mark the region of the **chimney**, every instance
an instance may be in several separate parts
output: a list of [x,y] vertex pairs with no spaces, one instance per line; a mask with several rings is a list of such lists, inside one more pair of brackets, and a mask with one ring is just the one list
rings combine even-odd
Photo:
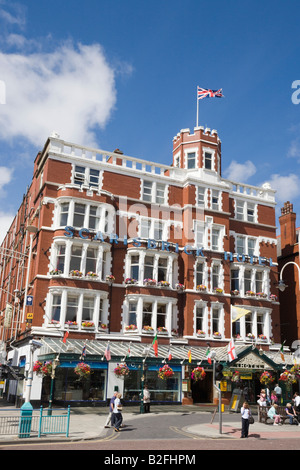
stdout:
[[281,209],[281,215],[279,218],[280,226],[281,246],[281,250],[282,254],[292,253],[294,245],[296,244],[296,215],[293,211],[293,205],[288,200]]

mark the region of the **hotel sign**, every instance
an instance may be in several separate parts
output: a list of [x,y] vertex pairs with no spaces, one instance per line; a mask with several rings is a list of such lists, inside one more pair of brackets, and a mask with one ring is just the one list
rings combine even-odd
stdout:
[[[73,238],[76,231],[78,232],[79,238],[86,239],[91,239],[95,241],[106,242],[112,244],[118,244],[120,240],[125,246],[129,243],[126,235],[123,239],[119,239],[118,235],[113,233],[108,235],[104,234],[101,232],[95,232],[86,228],[82,228],[77,231],[75,228],[70,226],[66,226],[65,229],[64,235],[69,238]],[[159,249],[163,251],[174,251],[179,254],[179,244],[166,241],[158,241],[154,239],[143,239],[139,237],[130,239],[133,246],[138,247],[142,246],[142,242],[147,244],[147,249]],[[247,262],[251,264],[256,264],[273,266],[272,258],[243,254],[239,254],[226,251],[223,253],[225,262],[227,259],[231,262]],[[183,248],[183,252],[188,255],[193,255],[206,258],[203,252],[204,248],[196,248],[186,244]]]

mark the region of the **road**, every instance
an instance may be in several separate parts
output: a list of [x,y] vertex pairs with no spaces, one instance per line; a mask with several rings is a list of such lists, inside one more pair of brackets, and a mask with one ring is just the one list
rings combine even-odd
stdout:
[[[187,426],[207,421],[207,414],[188,413],[177,415],[172,414],[159,417],[154,413],[146,416],[142,414],[126,423],[126,414],[124,425],[120,433],[116,433],[112,428],[107,429],[100,439],[74,442],[70,441],[42,442],[42,441],[23,444],[17,442],[12,444],[0,445],[0,451],[5,450],[11,451],[20,450],[87,450],[96,450],[103,463],[116,463],[111,460],[125,458],[138,458],[134,466],[149,464],[168,464],[167,459],[178,459],[181,454],[182,462],[173,460],[172,464],[201,464],[201,451],[240,450],[267,450],[271,451],[280,450],[300,450],[300,439],[287,436],[282,439],[264,439],[254,436],[246,439],[222,437],[214,438],[204,438],[186,431]],[[226,417],[226,422],[236,420],[236,416]]]

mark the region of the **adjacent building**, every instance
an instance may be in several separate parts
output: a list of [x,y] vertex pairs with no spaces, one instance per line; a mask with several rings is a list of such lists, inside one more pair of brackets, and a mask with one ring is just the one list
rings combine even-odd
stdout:
[[[237,351],[242,353],[259,348],[261,352],[259,361],[252,360],[248,377],[258,388],[256,373],[266,366],[261,357],[269,351],[273,343],[280,343],[280,322],[277,284],[278,276],[275,212],[275,193],[268,184],[258,187],[227,180],[222,177],[221,141],[216,131],[197,126],[193,132],[184,128],[173,138],[173,160],[169,166],[124,155],[118,148],[112,153],[64,141],[58,134],[51,135],[35,159],[32,180],[0,250],[0,328],[3,352],[6,348],[8,363],[30,372],[30,348],[34,339],[41,347],[34,350],[34,360],[47,361],[60,360],[55,372],[54,403],[104,403],[117,386],[127,402],[138,402],[142,378],[148,382],[153,402],[213,402],[212,369],[206,358],[207,346],[214,350],[230,376],[226,344],[234,337]],[[33,374],[32,401],[38,403],[49,400],[50,379]],[[23,402],[26,385],[25,381],[11,381],[6,388],[7,395]],[[88,381],[78,381],[73,369],[80,360],[89,363],[93,372]],[[190,377],[191,368],[202,365],[206,371],[205,381],[194,383]],[[174,371],[173,378],[166,380],[158,379],[158,371],[166,361]],[[114,371],[117,364],[125,361],[131,373],[124,378],[117,378]],[[151,346],[156,335],[158,340],[158,357]],[[244,313],[237,319],[236,306]]]

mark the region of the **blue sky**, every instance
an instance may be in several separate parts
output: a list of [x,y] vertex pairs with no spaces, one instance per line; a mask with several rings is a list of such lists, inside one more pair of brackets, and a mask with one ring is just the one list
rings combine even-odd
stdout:
[[[226,98],[201,100],[199,104],[199,124],[217,130],[222,142],[222,170],[225,177],[259,186],[268,180],[277,192],[277,216],[284,201],[289,200],[294,204],[294,211],[300,215],[300,104],[296,104],[300,99],[300,30],[299,26],[300,4],[299,0],[275,1],[217,0],[210,2],[199,0],[74,0],[30,0],[22,1],[0,0],[0,83],[5,84],[5,103],[0,91],[0,239],[5,233],[31,180],[34,158],[52,131],[58,132],[63,139],[109,151],[119,148],[127,155],[167,164],[172,162],[172,139],[182,129],[196,126],[196,86],[222,90]],[[295,81],[297,89],[291,88]]]

